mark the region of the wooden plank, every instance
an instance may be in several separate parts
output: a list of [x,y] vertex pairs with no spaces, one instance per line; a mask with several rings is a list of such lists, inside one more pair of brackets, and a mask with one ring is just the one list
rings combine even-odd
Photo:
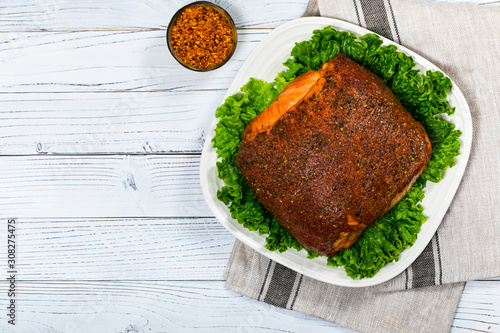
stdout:
[[139,92],[124,91],[111,93],[66,93],[0,94],[0,155],[74,154],[129,153],[136,154],[186,152],[201,152],[205,139],[206,132],[209,128],[217,107],[222,104],[225,91],[219,90],[205,90],[190,92],[173,90],[173,91]]
[[221,104],[234,75],[253,48],[269,32],[261,30],[243,31],[235,57],[219,72],[200,73],[187,70],[175,62],[165,47],[163,33],[158,31],[112,32],[23,33],[21,37],[13,33],[0,35],[5,41],[0,47],[0,154],[66,154],[200,152],[216,108]]
[[[166,29],[171,18],[177,9],[193,0],[133,0],[124,2],[114,0],[100,1],[54,0],[18,0],[14,1],[5,1],[0,8],[0,31],[29,31],[52,30],[117,30]],[[302,16],[307,4],[307,0],[294,0],[280,1],[258,0],[247,1],[243,0],[220,0],[216,2],[230,13],[238,28],[274,28],[293,19]],[[494,4],[499,2],[492,0],[427,0],[431,2],[465,2],[479,4],[490,3]]]
[[[113,0],[103,1],[51,0],[17,0],[2,2],[0,20],[0,30],[32,31],[37,30],[97,30],[110,29],[114,30],[125,29],[166,29],[173,14],[184,5],[193,2],[192,0],[134,0],[125,2]],[[228,11],[238,28],[273,28],[302,15],[306,7],[307,1],[301,0],[287,0],[286,3],[277,1],[259,0],[248,1],[242,0],[221,0],[215,2]]]
[[[19,281],[17,302],[18,310],[18,321],[14,330],[10,329],[4,317],[0,324],[0,329],[4,332],[174,332],[303,332],[310,329],[316,332],[353,332],[345,329],[336,329],[336,325],[321,320],[245,298],[224,288],[224,281],[172,281],[168,282],[156,281],[131,281],[52,283],[24,282]],[[1,293],[0,304],[6,304],[6,293]]]
[[[102,31],[48,32],[0,32],[0,93],[67,92],[142,91],[168,90],[173,91],[197,91],[201,89],[218,90],[226,90],[243,62],[261,39],[268,34],[270,30],[253,30],[240,31],[236,50],[230,61],[218,70],[203,72],[190,71],[177,63],[170,53],[166,45],[165,32],[160,30],[146,31]],[[21,94],[16,97],[21,100],[27,97]]]
[[200,155],[184,155],[174,156],[170,155],[104,156],[41,156],[8,156],[0,157],[0,181],[2,188],[0,195],[0,217],[34,218],[47,217],[89,218],[94,217],[213,217],[202,195],[199,177]]
[[486,281],[471,281],[467,283],[458,306],[453,323],[453,327],[456,332],[500,332],[500,279],[495,279]]
[[[137,219],[92,219],[88,220],[38,219],[16,219],[17,264],[18,280],[28,281],[99,280],[221,280],[235,239],[215,218],[184,218],[150,219],[141,218]],[[7,249],[6,237],[0,237],[0,248]]]
[[[0,321],[0,329],[5,332],[147,332],[338,332],[355,332],[322,320],[246,298],[225,289],[223,281],[140,281],[77,281],[69,283],[61,282],[46,283],[17,281],[17,321],[15,329],[4,320]],[[451,329],[451,333],[466,332],[498,332],[500,328],[500,281],[471,282],[471,291],[487,292],[488,302],[484,301],[483,295],[464,292]],[[8,300],[7,293],[0,293],[0,304],[5,305]],[[7,281],[1,281],[2,289],[6,289]]]

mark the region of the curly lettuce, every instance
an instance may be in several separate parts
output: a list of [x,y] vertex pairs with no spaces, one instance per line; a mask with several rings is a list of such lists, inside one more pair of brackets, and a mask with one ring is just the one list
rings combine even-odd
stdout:
[[376,34],[368,34],[358,37],[352,33],[327,27],[320,30],[315,30],[310,40],[297,43],[291,52],[291,57],[284,64],[287,69],[278,74],[272,83],[252,78],[241,88],[240,92],[229,97],[216,111],[216,116],[219,120],[212,140],[218,156],[217,168],[218,176],[225,184],[216,196],[229,208],[232,217],[246,228],[266,236],[266,248],[271,251],[283,252],[291,248],[306,251],[311,259],[321,255],[305,248],[287,232],[269,212],[259,202],[236,165],[235,160],[242,134],[247,124],[270,104],[289,82],[309,70],[318,70],[322,64],[340,52],[379,76],[416,120],[422,123],[432,144],[432,154],[427,167],[404,198],[373,225],[366,229],[354,245],[327,259],[327,265],[343,268],[350,278],[371,278],[387,263],[397,261],[400,253],[415,242],[421,226],[426,220],[421,203],[427,181],[438,182],[442,179],[444,171],[455,164],[455,157],[459,155],[460,145],[458,138],[462,133],[442,115],[451,115],[455,111],[446,99],[452,85],[451,80],[438,71],[419,72],[412,57],[398,51],[395,45],[382,45],[382,41]]

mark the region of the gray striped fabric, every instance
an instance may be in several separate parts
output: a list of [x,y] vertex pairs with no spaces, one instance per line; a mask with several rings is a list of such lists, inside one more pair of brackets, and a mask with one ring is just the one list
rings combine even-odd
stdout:
[[500,6],[485,6],[432,3],[416,0],[311,0],[307,8],[305,16],[319,15],[337,18],[365,27],[413,50],[433,62],[448,74],[465,95],[472,113],[474,133],[472,149],[467,169],[459,189],[437,233],[416,261],[403,273],[384,284],[368,288],[347,288],[334,286],[311,279],[268,259],[236,241],[226,272],[227,288],[260,301],[319,317],[347,327],[365,332],[448,332],[465,281],[496,277],[500,276],[500,199],[500,180],[498,169],[500,162],[500,79],[500,39],[497,35],[500,30]]
[[411,289],[397,292],[380,292],[375,288],[350,288],[340,287],[318,281],[297,273],[261,255],[239,241],[236,240],[225,274],[227,288],[248,297],[281,307],[311,315],[362,332],[431,332],[435,333],[448,332],[464,285],[459,283]]

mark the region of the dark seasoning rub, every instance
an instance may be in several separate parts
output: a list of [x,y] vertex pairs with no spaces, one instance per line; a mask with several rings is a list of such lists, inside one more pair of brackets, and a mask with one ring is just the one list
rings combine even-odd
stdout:
[[329,257],[353,244],[365,228],[372,224],[398,201],[425,167],[431,153],[431,147],[424,129],[400,104],[394,95],[377,76],[340,54],[330,61],[329,67],[313,89],[313,94],[303,100],[280,117],[270,130],[260,132],[251,140],[242,140],[236,161],[247,181],[261,203],[303,246]]

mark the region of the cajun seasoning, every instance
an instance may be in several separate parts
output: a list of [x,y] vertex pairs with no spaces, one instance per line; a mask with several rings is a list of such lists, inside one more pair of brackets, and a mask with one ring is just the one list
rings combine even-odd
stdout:
[[210,69],[220,65],[232,54],[236,41],[234,30],[234,26],[231,20],[220,12],[207,4],[200,4],[185,8],[174,21],[169,34],[169,40],[171,49],[177,58],[186,65],[195,69]]

